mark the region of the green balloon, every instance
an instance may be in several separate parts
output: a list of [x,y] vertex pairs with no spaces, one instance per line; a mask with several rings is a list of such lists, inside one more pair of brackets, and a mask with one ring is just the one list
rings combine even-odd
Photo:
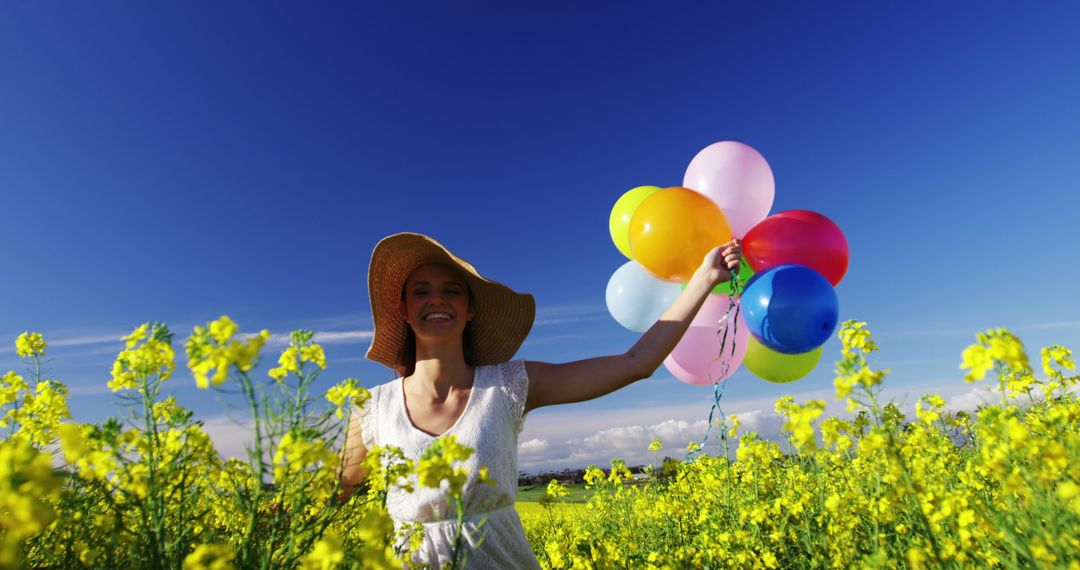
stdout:
[[790,355],[776,352],[770,349],[752,337],[749,340],[747,351],[742,364],[755,375],[764,380],[776,383],[785,383],[795,381],[809,374],[817,365],[822,355],[823,346],[807,353]]
[[641,186],[632,189],[623,194],[614,205],[609,218],[609,229],[612,239],[618,250],[629,259],[634,259],[630,247],[628,231],[631,218],[638,205],[647,197],[660,190],[658,186]]
[[[744,258],[740,263],[738,271],[740,282],[744,288],[748,281],[755,273],[750,267]],[[711,294],[732,295],[732,281],[729,280],[717,285],[711,292]],[[686,288],[686,284],[681,284],[681,291]]]

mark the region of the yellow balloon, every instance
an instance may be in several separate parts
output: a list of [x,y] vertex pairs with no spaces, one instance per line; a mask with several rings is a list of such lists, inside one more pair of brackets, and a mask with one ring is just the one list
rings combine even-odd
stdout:
[[785,383],[794,381],[802,378],[809,374],[817,365],[823,353],[823,347],[819,347],[807,353],[790,355],[773,351],[751,337],[742,363],[749,370],[761,379],[775,383]]
[[609,228],[612,239],[618,250],[628,258],[632,259],[628,233],[630,223],[633,213],[642,201],[661,189],[656,186],[641,186],[632,189],[623,194],[616,202],[611,212],[609,222]]
[[665,280],[684,283],[688,282],[710,250],[731,240],[731,231],[723,212],[712,200],[701,194],[683,187],[670,187],[651,194],[640,203],[633,213],[628,233],[632,258],[658,277]]

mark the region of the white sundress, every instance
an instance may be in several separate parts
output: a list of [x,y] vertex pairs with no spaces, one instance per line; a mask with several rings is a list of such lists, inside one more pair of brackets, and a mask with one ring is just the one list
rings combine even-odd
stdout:
[[[464,526],[468,568],[540,568],[525,535],[523,526],[514,506],[517,487],[517,443],[524,421],[524,408],[528,387],[528,379],[523,360],[516,360],[500,364],[476,367],[473,386],[466,407],[458,419],[443,435],[455,435],[458,442],[477,450],[463,465],[471,473],[463,488]],[[456,515],[444,481],[441,490],[416,486],[412,494],[393,486],[388,492],[387,507],[397,529],[422,522],[424,536],[422,545],[411,561],[413,565],[427,564],[436,569],[451,561],[456,527]],[[407,416],[402,377],[371,389],[371,399],[359,412],[364,443],[369,450],[375,445],[399,447],[409,459],[418,460],[430,444],[438,438],[416,428]],[[477,468],[482,465],[489,468],[489,477],[497,481],[497,487],[477,481]],[[480,521],[485,515],[487,521],[478,529]]]

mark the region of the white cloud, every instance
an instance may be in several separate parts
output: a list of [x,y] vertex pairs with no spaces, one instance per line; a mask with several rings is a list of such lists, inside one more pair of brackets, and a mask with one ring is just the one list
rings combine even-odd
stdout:
[[[116,346],[98,348],[80,353],[80,355],[92,355],[117,352],[122,348],[121,341],[122,337],[127,336],[131,331],[106,334],[90,334],[56,339],[46,338],[49,348],[89,346],[111,344]],[[314,333],[313,342],[327,345],[340,344],[352,344],[368,342],[374,337],[374,330],[347,330],[345,331],[318,331]],[[280,333],[271,335],[267,342],[267,346],[284,346],[290,343],[290,335]],[[0,353],[14,353],[14,342],[0,347]],[[241,338],[250,338],[257,333],[250,332],[237,335]]]
[[1015,327],[1018,330],[1035,330],[1050,329],[1071,328],[1080,327],[1080,321],[1062,321],[1060,322],[1052,322],[1028,325],[1022,325]]
[[950,411],[973,411],[980,406],[988,404],[997,404],[1001,399],[1001,395],[993,391],[989,387],[979,385],[974,387],[968,391],[951,396],[946,402],[946,409]]
[[[701,441],[707,430],[707,420],[688,421],[670,418],[653,424],[622,425],[608,428],[555,442],[540,438],[529,439],[520,445],[519,469],[523,471],[539,471],[564,468],[578,468],[593,464],[600,466],[609,465],[612,458],[619,458],[631,465],[656,462],[665,455],[681,456],[691,441]],[[709,453],[721,453],[719,428],[714,428],[706,448]],[[654,438],[659,439],[664,447],[664,451],[659,453],[649,451],[648,447]]]
[[765,439],[778,440],[785,422],[784,418],[772,411],[757,409],[736,414],[740,423],[739,433],[755,432],[761,437]]
[[[319,331],[314,333],[313,338],[313,342],[325,345],[344,344],[354,344],[368,342],[374,337],[374,331],[368,330],[355,330],[353,331]],[[288,345],[291,341],[290,335],[285,333],[278,333],[276,334],[271,334],[265,343],[269,347],[278,347]],[[248,333],[240,336],[246,338],[250,338],[254,333]]]
[[[95,345],[109,343],[116,343],[118,346],[122,337],[128,335],[130,331],[125,332],[108,334],[89,334],[69,337],[65,338],[53,339],[46,335],[46,339],[49,348],[64,347]],[[11,353],[15,352],[14,341],[3,345],[0,349],[0,353]],[[9,335],[13,338],[18,335]]]
[[519,457],[523,456],[527,457],[542,454],[550,448],[550,444],[547,440],[534,438],[526,441],[519,444]]
[[605,305],[564,305],[560,306],[544,307],[538,308],[534,326],[541,326],[599,320],[608,317],[608,312]]
[[374,330],[357,330],[355,331],[316,332],[313,339],[315,342],[323,344],[349,344],[370,341],[374,335]]
[[97,385],[84,385],[68,386],[69,397],[80,396],[95,396],[111,394],[112,390],[108,387],[106,383],[103,382]]
[[250,419],[240,420],[224,415],[218,415],[203,420],[204,424],[203,429],[210,437],[216,449],[221,457],[226,458],[234,457],[244,459],[248,456],[245,447],[252,442],[253,425]]
[[127,336],[131,331],[111,334],[89,335],[48,341],[49,345],[54,347],[67,346],[78,346],[109,343],[120,343],[122,337]]

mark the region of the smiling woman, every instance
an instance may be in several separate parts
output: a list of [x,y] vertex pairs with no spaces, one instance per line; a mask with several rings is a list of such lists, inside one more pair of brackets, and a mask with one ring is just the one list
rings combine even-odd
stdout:
[[[511,360],[531,328],[535,314],[534,298],[482,277],[476,269],[427,236],[403,232],[383,239],[374,250],[368,272],[375,334],[367,357],[397,370],[401,377],[372,389],[370,400],[352,416],[344,457],[343,486],[350,494],[367,475],[361,462],[375,446],[400,448],[407,459],[418,461],[451,437],[476,451],[461,462],[470,475],[455,497],[454,485],[433,486],[415,485],[411,493],[396,485],[387,490],[386,506],[397,528],[420,528],[420,548],[412,550],[412,562],[437,567],[461,564],[457,557],[464,545],[470,568],[539,568],[515,508],[518,440],[527,412],[538,407],[582,401],[602,396],[652,374],[679,340],[714,285],[731,277],[728,268],[737,264],[740,254],[737,242],[713,249],[706,257],[672,308],[625,353],[560,364]],[[397,546],[405,551],[407,537]]]

